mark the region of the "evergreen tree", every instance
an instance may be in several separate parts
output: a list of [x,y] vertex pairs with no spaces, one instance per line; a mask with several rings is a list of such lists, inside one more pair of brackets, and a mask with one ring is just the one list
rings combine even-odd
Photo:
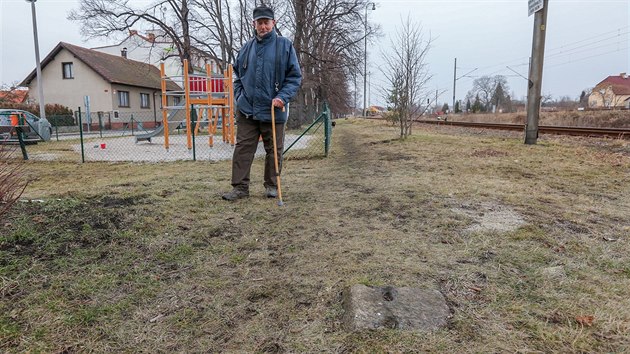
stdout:
[[473,113],[477,113],[483,111],[483,107],[480,100],[479,95],[476,95],[475,100],[472,106],[472,111]]
[[449,105],[446,103],[444,103],[441,110],[442,112],[447,113],[449,110]]
[[467,113],[471,111],[471,104],[470,99],[468,99],[466,105],[466,111]]
[[503,107],[505,106],[506,100],[506,96],[501,83],[498,83],[496,87],[491,101],[492,105],[496,106],[497,111]]
[[588,96],[586,92],[586,91],[583,90],[581,93],[579,100],[579,106],[582,107],[587,107],[588,105]]
[[460,102],[461,101],[456,101],[454,109],[454,113],[461,113]]

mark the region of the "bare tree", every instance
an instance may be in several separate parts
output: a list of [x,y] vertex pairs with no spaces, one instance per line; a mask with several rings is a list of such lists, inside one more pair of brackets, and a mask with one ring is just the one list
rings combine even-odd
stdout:
[[292,0],[289,9],[289,15],[293,20],[293,26],[289,28],[294,35],[294,44],[303,73],[302,86],[296,99],[301,111],[302,120],[306,120],[316,112],[324,100],[328,101],[333,111],[348,111],[354,106],[350,86],[357,74],[361,74],[359,69],[363,59],[363,44],[366,37],[372,38],[380,32],[379,26],[368,26],[366,31],[364,12],[368,4],[367,0]]
[[593,89],[591,88],[587,88],[583,90],[582,91],[579,98],[579,106],[585,108],[589,106],[588,101],[588,99]]
[[235,60],[235,55],[237,50],[235,41],[236,37],[235,32],[239,28],[232,20],[232,15],[229,0],[194,0],[192,1],[196,6],[200,16],[193,16],[190,21],[192,37],[199,48],[204,50],[219,65],[220,69],[224,69],[227,65]]
[[498,85],[501,85],[503,92],[508,92],[509,88],[506,77],[501,75],[496,75],[494,76],[482,76],[478,78],[473,81],[473,87],[469,93],[469,97],[474,97],[478,95],[480,102],[483,107],[485,111],[491,109],[493,98]]
[[235,61],[236,54],[245,42],[254,36],[252,10],[263,3],[273,8],[278,20],[277,31],[293,40],[303,74],[302,86],[296,98],[296,110],[302,114],[293,115],[290,125],[299,125],[309,120],[326,100],[334,111],[347,111],[352,105],[350,83],[357,75],[363,59],[363,45],[365,38],[372,39],[379,31],[379,27],[369,25],[364,15],[368,1],[364,0],[186,0],[153,0],[149,2],[90,0],[81,0],[80,8],[70,14],[69,19],[81,22],[84,35],[88,37],[107,37],[121,32],[125,33],[133,27],[157,27],[161,29],[164,37],[174,45],[173,55],[179,56],[181,60],[188,59],[199,50],[207,57],[215,60],[222,68]]
[[9,162],[9,158],[14,148],[13,149],[4,144],[0,144],[0,217],[6,213],[22,194],[28,184],[24,177],[22,169],[23,163]]
[[[601,102],[603,108],[613,109],[623,107],[623,104],[625,96],[616,94],[612,85],[600,85],[593,88],[591,95],[597,95],[601,97]],[[596,108],[597,102],[593,102],[592,106]]]
[[432,77],[428,70],[426,59],[427,54],[431,46],[432,41],[430,37],[425,40],[422,27],[408,16],[405,21],[401,21],[402,28],[398,29],[395,37],[390,38],[392,48],[397,48],[388,52],[383,52],[382,56],[386,64],[382,69],[384,75],[389,86],[387,99],[399,121],[400,129],[400,138],[404,139],[411,134],[411,127],[414,119],[422,109],[422,103],[428,95],[426,84]]
[[[191,0],[191,10],[195,14],[190,18],[192,43],[198,48],[205,52],[223,68],[234,62],[239,49],[250,39],[254,37],[254,30],[252,13],[254,8],[260,5],[261,1],[251,0]],[[291,20],[286,18],[287,6],[286,1],[266,1],[265,4],[273,9],[278,20],[277,29],[280,33],[291,25]]]
[[541,95],[541,106],[545,106],[551,103],[553,103],[553,95],[550,93],[546,93]]
[[89,38],[108,37],[121,32],[125,33],[135,26],[149,26],[161,29],[164,37],[176,47],[176,54],[183,63],[184,58],[190,61],[192,57],[192,51],[190,31],[191,12],[189,6],[190,0],[156,0],[148,3],[142,2],[143,7],[137,7],[130,5],[135,2],[128,0],[113,1],[99,0],[81,0],[79,10],[72,10],[67,19],[81,22],[83,35]]
[[22,97],[21,93],[19,90],[19,81],[15,81],[10,84],[0,84],[0,91],[2,91],[2,95],[0,97],[0,104],[4,104],[3,105],[16,103],[16,101]]

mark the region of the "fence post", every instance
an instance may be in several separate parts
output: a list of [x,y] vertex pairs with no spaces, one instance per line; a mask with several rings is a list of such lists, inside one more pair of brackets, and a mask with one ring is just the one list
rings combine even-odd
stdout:
[[23,134],[22,126],[19,125],[15,127],[16,134],[18,139],[21,151],[23,156],[23,160],[28,160],[28,157],[25,145]]
[[325,157],[328,157],[330,148],[330,144],[331,126],[331,120],[330,111],[328,106],[327,103],[324,103],[324,113],[323,111],[324,119],[325,143]]
[[191,127],[192,141],[193,161],[196,161],[196,153],[195,134],[195,130],[194,128],[196,124],[196,121],[197,115],[193,105],[191,103]]
[[103,131],[102,116],[102,112],[97,112],[97,115],[99,120],[99,124],[100,138],[103,138]]
[[131,135],[134,136],[134,121],[133,114],[131,114],[131,121],[130,119],[131,123],[130,123],[131,125]]
[[58,117],[55,117],[56,122],[55,123],[55,129],[56,141],[59,141],[58,131],[59,121]]
[[82,163],[85,163],[84,144],[83,135],[82,120],[81,107],[78,107],[78,117],[79,121],[80,137],[81,149]]

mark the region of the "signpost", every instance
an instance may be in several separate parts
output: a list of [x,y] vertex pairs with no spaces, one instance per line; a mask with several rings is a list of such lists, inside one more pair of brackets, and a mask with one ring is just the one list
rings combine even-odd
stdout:
[[87,131],[90,132],[91,124],[92,123],[91,118],[91,117],[90,96],[84,96],[84,104],[86,113]]
[[544,4],[543,0],[529,0],[528,7],[529,11],[529,15],[527,16],[530,16],[536,12],[542,9],[543,9]]
[[525,128],[525,144],[531,145],[536,144],[538,137],[538,128],[541,100],[542,80],[544,56],[548,4],[548,0],[529,0],[529,7],[530,15],[534,9],[535,13],[532,50],[532,58],[529,75],[528,86],[527,113],[527,122]]

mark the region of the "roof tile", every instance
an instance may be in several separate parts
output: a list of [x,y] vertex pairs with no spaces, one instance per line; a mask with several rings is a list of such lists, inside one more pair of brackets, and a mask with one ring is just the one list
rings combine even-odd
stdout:
[[[118,56],[104,53],[63,42],[60,42],[42,62],[42,68],[52,61],[57,53],[62,49],[66,49],[110,83],[149,88],[160,90],[161,86],[160,72],[158,68],[152,65]],[[181,88],[174,82],[169,80],[167,83],[167,90],[180,90]],[[35,70],[21,83],[24,86],[28,85],[36,76]]]

